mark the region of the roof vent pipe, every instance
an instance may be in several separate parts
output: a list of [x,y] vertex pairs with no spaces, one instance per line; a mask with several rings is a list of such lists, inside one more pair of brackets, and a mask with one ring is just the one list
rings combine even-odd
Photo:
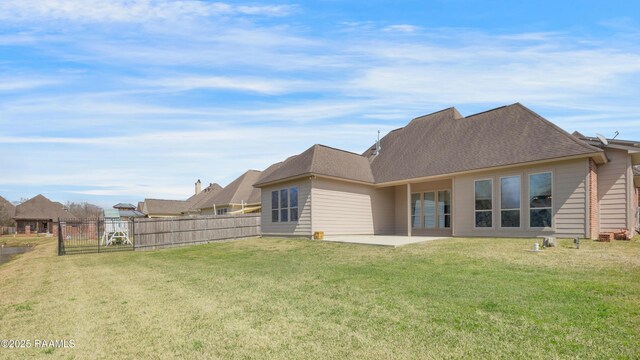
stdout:
[[376,142],[375,154],[376,156],[379,155],[381,149],[380,142],[380,130],[378,130],[378,138]]

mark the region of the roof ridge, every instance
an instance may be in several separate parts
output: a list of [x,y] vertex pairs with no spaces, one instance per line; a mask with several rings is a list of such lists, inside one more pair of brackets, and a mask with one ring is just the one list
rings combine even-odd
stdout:
[[468,118],[480,115],[486,113],[499,110],[502,109],[513,106],[520,103],[515,103],[513,104],[500,106],[492,109],[487,110],[473,114],[472,114],[462,118],[464,119],[468,119]]
[[588,144],[574,136],[573,136],[550,121],[546,119],[530,109],[518,102],[509,106],[513,106],[516,105],[524,109],[532,114],[539,119],[546,125],[551,128],[573,141],[579,145],[587,149],[596,151],[597,152],[602,152],[603,150],[594,146]]
[[434,112],[419,116],[414,118],[409,121],[409,124],[415,120],[429,116],[430,116],[443,112],[453,109],[454,109],[457,111],[454,106],[453,106],[440,110]]
[[315,144],[315,146],[317,146],[322,147],[339,151],[344,152],[350,154],[359,156],[364,157],[363,155],[350,151],[342,149],[329,146],[321,144]]

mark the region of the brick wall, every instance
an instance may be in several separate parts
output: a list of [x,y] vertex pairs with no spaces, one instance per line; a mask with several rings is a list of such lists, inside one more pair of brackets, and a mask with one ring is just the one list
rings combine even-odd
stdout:
[[597,190],[598,188],[597,170],[597,166],[594,160],[590,159],[589,162],[589,178],[588,182],[589,188],[589,233],[591,239],[598,239],[599,234],[600,230],[599,215],[598,194]]

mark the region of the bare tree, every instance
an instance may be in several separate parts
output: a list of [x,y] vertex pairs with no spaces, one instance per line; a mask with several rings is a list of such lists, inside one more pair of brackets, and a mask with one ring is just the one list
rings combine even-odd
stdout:
[[11,217],[11,215],[7,209],[1,203],[0,206],[0,226],[13,226],[15,225],[14,221]]
[[102,208],[93,204],[85,202],[80,203],[70,202],[66,202],[65,206],[69,212],[79,219],[98,218],[102,215]]

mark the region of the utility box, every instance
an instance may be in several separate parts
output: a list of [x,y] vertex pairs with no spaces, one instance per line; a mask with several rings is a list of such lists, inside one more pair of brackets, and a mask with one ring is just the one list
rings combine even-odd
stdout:
[[316,231],[315,233],[314,231],[313,238],[315,240],[323,240],[324,238],[324,232],[322,231]]

